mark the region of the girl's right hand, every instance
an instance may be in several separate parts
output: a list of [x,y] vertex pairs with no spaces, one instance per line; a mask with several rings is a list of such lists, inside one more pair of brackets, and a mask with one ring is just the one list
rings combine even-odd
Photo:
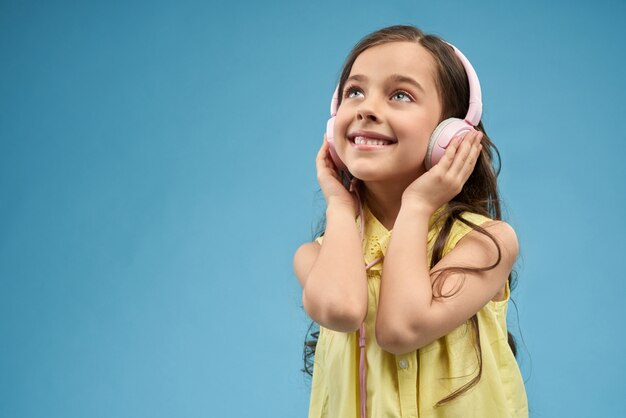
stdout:
[[343,185],[337,169],[331,157],[329,150],[329,144],[326,138],[326,134],[324,134],[323,144],[318,153],[316,158],[317,178],[326,201],[328,207],[332,206],[344,207],[348,208],[356,215],[358,208],[358,204],[356,198]]

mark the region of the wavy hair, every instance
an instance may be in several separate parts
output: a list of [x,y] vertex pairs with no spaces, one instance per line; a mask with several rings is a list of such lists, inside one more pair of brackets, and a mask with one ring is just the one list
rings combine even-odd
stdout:
[[[435,240],[431,259],[429,261],[429,269],[436,265],[443,255],[444,246],[455,222],[462,222],[474,230],[489,237],[497,247],[498,253],[497,261],[493,265],[482,267],[452,267],[430,272],[436,276],[433,283],[433,296],[439,298],[448,298],[454,294],[441,294],[444,279],[451,273],[487,271],[494,268],[501,262],[501,249],[494,237],[485,229],[463,218],[460,214],[466,211],[480,214],[495,220],[501,220],[501,212],[497,186],[497,177],[500,172],[500,154],[487,134],[481,120],[476,129],[483,133],[482,143],[483,147],[473,171],[459,193],[442,210],[436,222],[441,228]],[[357,57],[365,50],[374,46],[392,42],[415,42],[430,52],[436,63],[436,72],[435,81],[442,107],[442,112],[439,121],[452,117],[463,119],[467,113],[469,105],[469,84],[464,67],[452,48],[442,39],[434,35],[426,34],[414,26],[402,25],[395,25],[378,30],[361,39],[351,51],[343,65],[337,90],[341,92]],[[474,378],[438,402],[435,406],[440,406],[462,395],[478,383],[482,374],[482,352],[480,344],[480,331],[476,314],[465,323],[473,330],[474,347],[478,363],[478,370]],[[303,357],[304,365],[302,371],[312,376],[312,368],[319,332],[314,329],[319,325],[312,321],[305,337]],[[512,271],[507,278],[511,291],[516,285],[516,272]],[[514,355],[518,356],[515,340],[509,331],[508,342]],[[317,236],[322,236],[325,228],[325,219],[321,220]],[[494,155],[497,155],[498,165],[494,164]],[[343,97],[339,93],[339,106]]]

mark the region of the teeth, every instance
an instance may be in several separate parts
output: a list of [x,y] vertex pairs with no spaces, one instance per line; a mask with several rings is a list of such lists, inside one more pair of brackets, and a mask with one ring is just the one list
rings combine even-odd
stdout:
[[391,142],[389,141],[377,139],[371,139],[366,137],[360,136],[356,136],[354,139],[355,144],[364,145],[369,145],[382,146],[387,145]]

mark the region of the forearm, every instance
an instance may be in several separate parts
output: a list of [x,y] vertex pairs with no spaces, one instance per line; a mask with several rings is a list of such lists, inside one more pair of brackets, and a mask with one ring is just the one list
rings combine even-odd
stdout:
[[386,339],[394,340],[398,335],[410,335],[414,330],[413,319],[424,317],[432,301],[432,289],[427,258],[427,249],[428,227],[431,211],[415,202],[403,202],[394,226],[393,234],[389,243],[384,265],[379,301],[377,321],[377,328]]
[[323,244],[316,260],[307,277],[305,286],[303,290],[303,304],[309,316],[321,325],[337,331],[348,332],[357,329],[367,312],[367,283],[360,236],[355,222],[353,210],[344,206],[330,202],[326,212],[326,227]]

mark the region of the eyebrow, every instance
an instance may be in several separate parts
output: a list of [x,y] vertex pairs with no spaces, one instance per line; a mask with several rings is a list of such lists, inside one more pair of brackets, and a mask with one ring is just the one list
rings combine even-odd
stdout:
[[[387,77],[386,81],[397,82],[399,83],[404,82],[412,85],[423,92],[425,91],[421,84],[412,78],[399,74],[393,74]],[[357,74],[349,77],[346,81],[354,80],[362,82],[367,82],[367,77],[363,75]]]

